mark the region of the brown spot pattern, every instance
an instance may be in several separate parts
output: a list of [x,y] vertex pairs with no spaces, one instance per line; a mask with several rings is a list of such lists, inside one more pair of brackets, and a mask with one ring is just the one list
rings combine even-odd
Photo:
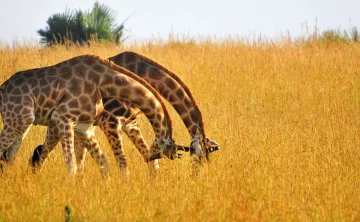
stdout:
[[97,61],[95,59],[91,58],[86,58],[83,60],[86,65],[90,66],[94,65]]
[[106,88],[107,94],[111,96],[111,95],[115,96],[117,93],[117,88],[111,86]]
[[44,94],[40,94],[39,98],[38,96],[38,101],[37,101],[40,106],[43,106],[45,102],[46,98]]
[[95,64],[93,67],[94,70],[98,72],[103,73],[105,72],[105,68],[101,65],[99,64]]
[[182,88],[179,88],[176,92],[176,94],[180,100],[183,100],[184,98],[184,93]]
[[69,62],[70,67],[71,66],[75,66],[77,64],[81,62],[78,58],[73,58],[75,59],[71,59]]
[[185,125],[187,128],[191,126],[192,124],[192,122],[190,118],[189,117],[185,117],[184,119],[183,117],[183,121]]
[[79,99],[80,105],[84,105],[90,102],[89,98],[87,97],[89,96],[83,95],[79,97]]
[[155,67],[151,66],[148,71],[148,77],[155,80],[161,80],[164,76],[165,75],[161,72]]
[[72,99],[69,103],[68,101],[68,106],[72,108],[77,107],[81,106],[80,105],[78,100],[76,99]]
[[146,74],[147,68],[147,64],[143,62],[141,62],[137,64],[136,69],[136,74],[141,77],[144,77]]
[[84,81],[84,93],[87,94],[92,94],[94,90],[94,85],[87,81]]
[[126,55],[124,61],[125,64],[131,63],[135,63],[137,58],[136,59],[136,55],[134,54],[129,53],[129,54]]
[[191,110],[190,113],[191,119],[194,121],[192,122],[198,123],[200,118],[199,113],[195,110]]
[[186,114],[187,110],[186,107],[182,104],[173,104],[173,106],[179,115],[182,116],[185,112]]
[[136,98],[131,102],[137,105],[138,106],[142,106],[144,103],[145,102],[144,99],[143,99],[139,97],[140,98]]
[[25,78],[23,78],[22,76],[17,78],[13,81],[13,85],[16,86],[20,86],[21,85],[26,81]]
[[135,64],[132,64],[124,66],[125,68],[134,73],[136,73],[136,68]]
[[186,97],[184,100],[184,104],[185,104],[187,108],[192,108],[193,106],[192,102],[189,100],[190,99]]
[[81,114],[78,118],[78,121],[82,122],[80,121],[86,121],[90,119],[90,116],[87,114],[83,114],[85,113]]
[[170,94],[167,99],[170,103],[174,103],[173,102],[177,101],[177,97],[172,94]]
[[75,67],[74,68],[74,74],[79,77],[81,78],[85,78],[86,72],[87,72],[87,68],[84,64],[80,64]]
[[91,83],[98,84],[100,79],[100,77],[96,72],[92,71],[90,71],[87,76],[87,78]]
[[134,94],[138,95],[143,97],[146,96],[146,92],[141,88],[139,87],[135,87],[134,90]]
[[121,89],[120,94],[120,96],[125,97],[129,97],[131,93],[131,90],[126,88],[122,88],[124,89]]
[[167,86],[171,89],[175,89],[176,88],[176,84],[173,79],[169,78],[168,78],[164,81]]

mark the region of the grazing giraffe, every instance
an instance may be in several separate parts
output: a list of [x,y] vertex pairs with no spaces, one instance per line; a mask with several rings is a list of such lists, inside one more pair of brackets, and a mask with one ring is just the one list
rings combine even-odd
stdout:
[[[116,64],[125,68],[133,72],[148,82],[165,98],[166,98],[179,114],[188,130],[192,138],[191,147],[191,155],[196,156],[199,162],[203,155],[203,151],[205,152],[207,161],[209,158],[209,153],[218,150],[219,146],[215,141],[208,139],[205,135],[201,113],[188,88],[179,77],[158,63],[142,55],[132,52],[124,52],[108,59]],[[102,102],[104,102],[104,111],[106,118],[99,118],[98,124],[105,134],[113,150],[115,157],[121,169],[128,173],[126,158],[123,151],[121,131],[118,129],[121,124],[123,130],[135,145],[141,154],[146,153],[147,145],[143,138],[135,117],[129,124],[117,122],[117,118],[123,115],[128,119],[135,110],[130,108],[131,104],[113,98]],[[76,156],[83,167],[84,157],[82,141],[77,140],[77,146],[81,147],[76,149]],[[33,157],[38,156],[36,149]]]
[[[145,114],[153,128],[155,135],[151,148],[152,152],[161,153],[165,152],[166,156],[172,159],[176,154],[176,146],[172,137],[171,119],[167,110],[158,93],[148,83],[129,71],[113,63],[90,54],[73,58],[53,66],[18,72],[0,86],[0,94],[1,102],[0,109],[3,121],[3,129],[0,135],[0,155],[6,150],[14,148],[10,146],[25,136],[31,124],[48,126],[48,130],[43,151],[38,162],[40,167],[50,152],[58,142],[62,142],[64,158],[70,174],[76,174],[76,167],[74,155],[74,130],[83,140],[94,141],[92,126],[104,109],[102,99],[111,97],[121,99],[134,104]],[[99,149],[100,157],[95,161],[104,168],[103,173],[107,172],[107,161]],[[150,160],[150,152],[148,156]]]
[[126,51],[108,59],[114,63],[131,71],[146,81],[160,93],[173,107],[180,116],[188,131],[191,137],[190,152],[191,155],[195,155],[200,161],[205,151],[206,160],[209,160],[209,153],[210,153],[219,149],[218,143],[206,137],[204,129],[202,115],[189,89],[183,81],[175,74],[158,63],[151,59],[137,53]]

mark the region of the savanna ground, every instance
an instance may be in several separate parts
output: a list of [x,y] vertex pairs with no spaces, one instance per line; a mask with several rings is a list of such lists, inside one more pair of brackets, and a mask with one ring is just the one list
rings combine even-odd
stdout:
[[[0,180],[0,221],[64,221],[64,206],[69,205],[78,221],[281,221],[360,221],[360,137],[360,44],[337,42],[321,42],[244,44],[240,41],[231,39],[218,43],[204,40],[199,43],[170,41],[166,43],[152,41],[119,48],[102,44],[89,47],[64,47],[42,48],[38,46],[23,46],[12,49],[5,46],[0,47],[0,77],[2,82],[17,71],[51,65],[81,54],[94,54],[104,57],[109,57],[126,50],[132,50],[152,58],[179,75],[188,85],[202,112],[207,136],[221,144],[221,150],[212,154],[212,163],[203,166],[199,177],[195,179],[190,176],[191,165],[188,153],[183,160],[161,160],[161,172],[153,182],[149,180],[147,168],[140,155],[126,137],[124,142],[132,179],[127,183],[122,180],[109,146],[101,131],[97,130],[97,137],[110,162],[110,178],[103,180],[95,163],[88,154],[83,175],[77,175],[76,182],[70,184],[59,144],[40,173],[34,175],[28,165],[28,160],[35,146],[42,143],[45,137],[45,127],[33,126],[23,143],[14,165],[5,168]],[[175,111],[169,106],[174,125],[174,137],[179,144],[190,144],[190,138]],[[140,125],[149,144],[154,136],[145,118],[141,116]]]

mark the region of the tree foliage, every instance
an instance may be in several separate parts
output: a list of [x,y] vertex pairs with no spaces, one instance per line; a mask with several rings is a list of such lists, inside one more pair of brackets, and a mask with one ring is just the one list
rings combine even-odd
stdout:
[[37,32],[41,37],[41,43],[51,45],[55,43],[63,44],[69,40],[75,43],[85,44],[92,39],[100,40],[110,42],[114,42],[118,44],[124,41],[124,23],[127,19],[119,25],[116,24],[116,12],[107,6],[96,1],[92,9],[88,11],[76,10],[72,10],[66,9],[64,13],[57,13],[51,16],[47,21],[47,28],[38,30]]

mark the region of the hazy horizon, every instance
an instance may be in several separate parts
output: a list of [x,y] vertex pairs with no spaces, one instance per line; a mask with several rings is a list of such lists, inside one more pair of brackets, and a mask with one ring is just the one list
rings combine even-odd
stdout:
[[[251,38],[261,36],[275,40],[283,36],[299,37],[313,32],[316,26],[320,32],[330,29],[350,30],[354,26],[360,28],[360,14],[356,11],[360,3],[353,0],[337,1],[333,0],[297,1],[275,0],[270,3],[264,0],[249,1],[237,1],[225,0],[221,1],[207,0],[172,2],[161,0],[148,2],[143,0],[135,1],[125,0],[121,2],[113,0],[98,1],[107,5],[117,12],[117,20],[119,24],[131,15],[125,25],[126,31],[125,36],[129,36],[128,42],[152,39],[167,39],[170,33],[177,37],[188,37],[192,38],[205,37],[215,37],[219,38],[229,36],[240,38]],[[0,12],[1,16],[0,25],[2,32],[0,36],[0,42],[11,43],[15,40],[19,42],[28,41],[39,41],[40,37],[36,34],[36,30],[45,28],[47,19],[55,13],[64,12],[66,8],[87,10],[91,8],[95,1],[80,0],[76,1],[65,0],[54,2],[43,0],[35,0],[30,2],[23,0],[6,1],[0,0],[1,7]]]

